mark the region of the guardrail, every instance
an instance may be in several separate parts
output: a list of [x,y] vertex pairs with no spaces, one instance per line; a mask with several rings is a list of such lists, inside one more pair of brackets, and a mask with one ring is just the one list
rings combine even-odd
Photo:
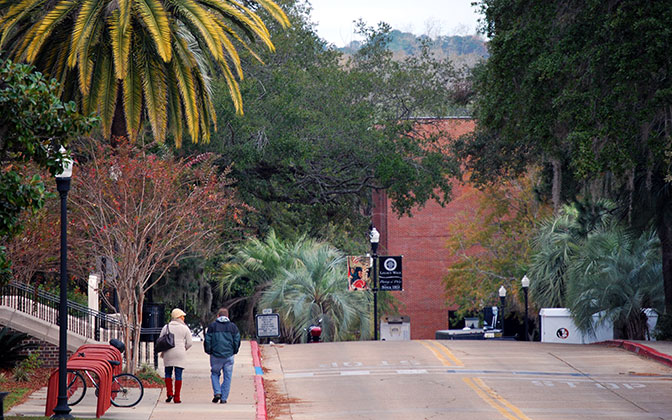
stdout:
[[[55,325],[59,325],[59,309],[60,297],[56,295],[22,283],[12,282],[0,288],[0,305],[8,307],[35,317],[41,320]],[[123,335],[123,330],[125,326],[121,321],[118,314],[108,314],[94,310],[72,301],[68,301],[67,305],[68,317],[68,331],[105,343],[114,338],[121,339]],[[150,362],[153,357],[153,343],[147,342],[140,350],[140,359],[137,363]],[[141,328],[141,334],[158,335],[162,327],[157,328]]]
[[[0,298],[0,304],[33,316],[41,320],[57,325],[59,324],[59,296],[22,283],[12,282],[2,287],[2,292]],[[121,338],[123,325],[116,315],[96,311],[75,302],[67,301],[68,319],[68,330],[75,333],[94,340],[106,342],[113,338]]]

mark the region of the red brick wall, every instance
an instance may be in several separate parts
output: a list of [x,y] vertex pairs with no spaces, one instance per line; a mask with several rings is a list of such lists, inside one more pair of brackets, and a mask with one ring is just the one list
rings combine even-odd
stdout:
[[[25,344],[29,345],[18,353],[25,355],[36,352],[39,354],[39,360],[42,362],[40,367],[47,368],[57,368],[59,363],[59,353],[58,346],[48,343],[30,336],[21,341],[21,344]],[[72,352],[68,352],[68,356],[70,356]],[[10,331],[17,332],[11,328]],[[2,325],[0,325],[0,329],[2,329]]]
[[[403,292],[392,292],[406,307],[401,309],[401,314],[410,316],[411,332],[411,339],[434,339],[436,330],[449,329],[447,299],[442,279],[451,262],[452,252],[446,247],[447,235],[446,226],[453,216],[470,208],[477,190],[454,182],[453,199],[445,208],[433,201],[429,202],[421,209],[415,209],[412,217],[399,217],[392,211],[391,204],[384,193],[374,194],[373,222],[381,234],[379,255],[403,255]],[[455,118],[439,120],[442,127],[455,137],[474,130],[474,123],[472,119]]]

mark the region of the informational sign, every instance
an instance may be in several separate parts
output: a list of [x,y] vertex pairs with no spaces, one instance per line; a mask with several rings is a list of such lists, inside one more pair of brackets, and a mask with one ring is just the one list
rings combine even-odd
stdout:
[[275,314],[256,314],[256,321],[257,337],[261,338],[268,337],[280,337],[279,320],[279,316],[276,312]]
[[379,256],[378,259],[379,266],[378,273],[379,290],[388,291],[402,291],[402,256]]
[[262,310],[262,314],[272,314],[273,312],[274,311],[270,308],[266,308]]
[[368,275],[370,264],[370,257],[366,256],[347,256],[347,268],[348,290],[367,290],[369,287],[369,282]]

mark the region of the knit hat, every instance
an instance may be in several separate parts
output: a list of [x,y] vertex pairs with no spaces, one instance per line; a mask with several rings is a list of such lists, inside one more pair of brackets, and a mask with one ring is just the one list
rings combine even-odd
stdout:
[[176,319],[181,317],[186,316],[186,313],[180,309],[178,308],[174,308],[171,313],[171,317],[172,319]]

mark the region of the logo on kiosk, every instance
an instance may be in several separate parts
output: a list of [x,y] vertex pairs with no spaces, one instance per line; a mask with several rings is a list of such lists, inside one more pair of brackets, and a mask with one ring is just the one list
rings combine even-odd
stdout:
[[569,335],[569,331],[565,328],[559,328],[556,332],[556,336],[561,339],[567,339]]

